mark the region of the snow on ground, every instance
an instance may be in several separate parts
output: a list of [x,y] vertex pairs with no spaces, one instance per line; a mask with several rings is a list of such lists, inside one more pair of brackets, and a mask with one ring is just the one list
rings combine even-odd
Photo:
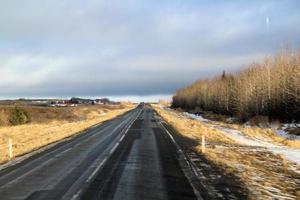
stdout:
[[241,131],[229,128],[226,128],[218,125],[214,125],[214,121],[203,118],[201,115],[197,115],[185,112],[184,115],[188,117],[205,123],[209,123],[212,127],[220,131],[221,131],[227,136],[241,144],[250,146],[254,146],[266,148],[276,154],[280,154],[287,158],[287,159],[300,165],[300,149],[294,149],[284,146],[276,145],[270,142],[271,141],[266,141],[264,138],[254,139],[247,136],[243,133]]
[[200,115],[192,114],[193,113],[184,112],[183,114],[188,117],[202,122],[210,122],[212,121],[204,118]]
[[280,136],[290,140],[300,140],[300,136],[294,135],[289,134],[287,131],[283,130],[276,130],[276,133]]
[[[286,129],[291,128],[295,128],[295,124],[284,124],[281,129],[274,129],[277,134],[282,137],[286,139],[293,140],[300,140],[300,136],[292,135],[287,132]],[[213,123],[214,121],[203,118],[201,115],[191,114],[193,113],[184,112],[183,114],[188,117],[202,122],[211,122]],[[251,126],[247,123],[245,123],[244,126],[250,128]],[[297,125],[300,126],[300,124]]]
[[[300,140],[300,136],[294,135],[289,134],[287,130],[287,129],[296,128],[296,125],[293,123],[285,123],[287,124],[282,124],[284,125],[280,128],[282,129],[277,129],[276,132],[279,136],[283,137],[290,140]],[[298,127],[300,127],[300,124],[297,124]]]
[[300,149],[294,149],[283,146],[273,144],[270,142],[262,140],[264,139],[259,140],[257,139],[253,139],[248,137],[240,131],[234,129],[226,128],[219,126],[212,126],[215,128],[223,132],[227,136],[236,141],[242,144],[250,146],[254,146],[267,148],[268,150],[273,152],[277,154],[280,154],[286,157],[287,159],[300,165]]

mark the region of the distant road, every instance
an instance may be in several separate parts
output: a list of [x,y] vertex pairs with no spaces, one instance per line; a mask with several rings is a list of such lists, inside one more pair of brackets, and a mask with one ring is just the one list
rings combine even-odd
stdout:
[[1,171],[0,172],[0,200],[21,199],[40,199],[44,200],[67,199],[118,199],[122,200],[149,199],[176,199],[180,200],[191,199],[196,199],[191,186],[180,167],[179,162],[176,158],[176,148],[167,134],[155,118],[153,110],[149,107],[142,104],[135,109],[121,116],[107,122],[100,126],[94,128],[68,141],[59,144],[19,164]]

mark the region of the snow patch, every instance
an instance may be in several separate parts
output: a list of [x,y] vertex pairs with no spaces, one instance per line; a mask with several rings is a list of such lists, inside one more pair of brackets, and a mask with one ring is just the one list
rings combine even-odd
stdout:
[[[232,139],[243,145],[261,147],[265,148],[270,151],[276,154],[280,154],[287,158],[289,160],[298,164],[299,166],[300,162],[300,149],[294,149],[284,146],[276,145],[270,142],[271,141],[267,141],[263,138],[255,139],[249,137],[242,132],[238,130],[227,128],[217,125],[212,125],[212,127],[222,132],[227,136]],[[210,122],[209,126],[214,121],[203,118],[201,115],[197,115],[185,112],[184,115],[188,117],[205,123]]]
[[287,139],[292,140],[300,140],[300,136],[289,134],[288,131],[290,129],[294,129],[298,127],[300,127],[300,124],[290,123],[285,123],[280,129],[276,129],[275,132],[280,136]]
[[282,130],[276,130],[276,133],[280,136],[287,139],[292,140],[300,140],[300,136],[289,134],[288,131]]
[[212,126],[215,128],[223,132],[227,136],[228,136],[232,139],[242,144],[250,146],[255,146],[267,148],[270,151],[276,154],[280,154],[287,158],[289,160],[298,164],[299,166],[300,162],[300,149],[295,149],[289,148],[285,146],[281,146],[273,144],[270,142],[266,141],[262,138],[258,140],[259,139],[255,139],[248,137],[240,131],[234,129],[226,128],[218,126]]
[[204,118],[200,115],[192,114],[193,113],[184,112],[183,114],[188,117],[202,122],[209,122],[212,121]]

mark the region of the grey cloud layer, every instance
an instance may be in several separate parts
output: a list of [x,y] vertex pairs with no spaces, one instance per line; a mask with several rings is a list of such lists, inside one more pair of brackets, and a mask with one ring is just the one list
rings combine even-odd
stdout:
[[[293,49],[297,48],[300,42],[300,15],[298,11],[300,7],[298,1],[256,1],[248,3],[244,1],[234,1],[227,3],[220,1],[214,4],[209,1],[146,1],[135,0],[121,1],[46,0],[42,1],[32,0],[24,1],[2,0],[0,8],[0,96],[22,96],[39,95],[44,96],[67,95],[132,95],[165,94],[172,93],[178,88],[197,79],[213,76],[220,73],[224,69],[233,71],[250,62],[262,58],[264,54],[270,54],[276,52],[280,47],[287,46]],[[267,16],[270,20],[269,26],[265,25]]]

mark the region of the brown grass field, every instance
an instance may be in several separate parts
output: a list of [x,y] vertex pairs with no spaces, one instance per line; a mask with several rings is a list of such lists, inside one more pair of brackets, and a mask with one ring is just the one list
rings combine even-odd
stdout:
[[38,149],[44,146],[58,141],[71,136],[92,126],[98,124],[122,114],[130,109],[134,108],[134,104],[124,104],[115,106],[101,105],[90,105],[74,107],[58,108],[24,106],[19,107],[31,115],[31,122],[26,124],[14,126],[10,126],[4,123],[8,123],[8,119],[9,107],[5,106],[0,107],[0,116],[2,124],[0,127],[0,163],[3,163],[9,160],[8,151],[8,138],[11,138],[13,142],[13,153],[15,157],[25,154]]

